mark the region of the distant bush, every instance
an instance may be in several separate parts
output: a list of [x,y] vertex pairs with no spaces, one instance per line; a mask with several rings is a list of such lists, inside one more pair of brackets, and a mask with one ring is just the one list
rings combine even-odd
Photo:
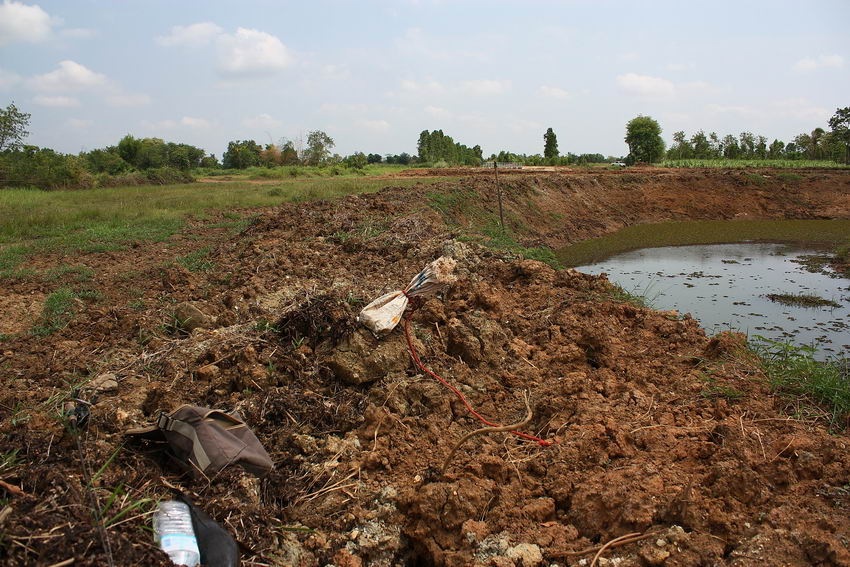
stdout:
[[7,151],[0,153],[0,185],[4,186],[27,187],[35,187],[43,189],[72,188],[87,188],[95,186],[95,176],[87,170],[83,161],[76,156],[64,155],[49,149],[44,149],[33,146],[24,146],[20,149]]
[[162,185],[184,183],[190,183],[195,181],[190,172],[168,167],[163,167],[145,170],[144,174],[150,183]]

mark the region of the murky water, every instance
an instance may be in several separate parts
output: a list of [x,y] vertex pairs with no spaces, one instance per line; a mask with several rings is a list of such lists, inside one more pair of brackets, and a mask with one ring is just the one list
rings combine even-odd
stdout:
[[[656,309],[674,309],[698,319],[709,334],[729,329],[801,345],[810,345],[827,355],[850,355],[850,280],[838,277],[827,269],[825,273],[811,273],[799,262],[800,257],[823,251],[797,248],[787,244],[749,243],[702,245],[650,248],[620,254],[590,265],[575,267],[580,271],[594,274],[607,273],[610,280],[632,294],[643,296]],[[836,302],[840,307],[805,307],[784,305],[770,300],[767,294],[808,294]]]

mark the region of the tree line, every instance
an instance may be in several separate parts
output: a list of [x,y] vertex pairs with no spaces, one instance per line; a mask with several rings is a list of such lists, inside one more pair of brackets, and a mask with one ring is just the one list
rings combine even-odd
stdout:
[[728,133],[721,138],[716,132],[710,132],[707,136],[702,129],[688,137],[683,130],[674,132],[671,146],[665,150],[665,144],[661,136],[661,128],[657,121],[647,116],[639,116],[631,120],[627,125],[625,140],[630,150],[626,161],[631,163],[640,162],[652,163],[664,158],[671,160],[704,159],[753,160],[826,160],[850,164],[850,107],[838,108],[828,123],[830,130],[818,127],[808,133],[800,133],[787,143],[775,138],[770,144],[766,137],[745,131],[736,136]]
[[[442,167],[447,166],[480,166],[485,162],[480,145],[468,146],[458,142],[441,130],[422,130],[417,141],[417,154],[381,154],[357,152],[345,157],[332,152],[336,142],[320,129],[308,132],[306,142],[283,139],[276,143],[262,145],[253,140],[235,140],[229,142],[220,162],[215,156],[188,144],[167,142],[159,138],[136,138],[129,133],[115,145],[71,155],[26,144],[30,116],[11,103],[4,109],[0,108],[0,186],[32,186],[44,188],[112,186],[193,181],[190,171],[202,168],[245,169],[251,167],[309,166],[340,166],[355,169],[378,163]],[[543,134],[543,154],[518,154],[504,150],[490,155],[487,162],[512,162],[525,165],[576,165],[624,160],[628,163],[653,163],[665,158],[672,160],[703,159],[761,160],[782,159],[831,160],[850,164],[850,107],[838,109],[829,122],[829,130],[819,127],[808,133],[801,133],[787,143],[775,139],[769,143],[766,137],[746,131],[737,136],[698,131],[689,136],[683,131],[674,132],[670,148],[665,147],[660,124],[651,117],[639,115],[627,123],[625,141],[629,149],[628,155],[622,158],[593,153],[577,154],[570,152],[560,155],[556,134],[551,127]]]

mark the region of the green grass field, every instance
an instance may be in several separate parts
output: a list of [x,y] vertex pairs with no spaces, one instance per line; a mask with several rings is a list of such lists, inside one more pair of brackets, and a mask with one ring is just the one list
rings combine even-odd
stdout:
[[[248,172],[242,179],[216,182],[153,186],[137,186],[68,191],[44,191],[32,189],[0,189],[0,257],[0,278],[21,274],[19,268],[28,256],[41,252],[61,251],[70,252],[77,250],[91,252],[121,249],[132,241],[162,241],[181,229],[187,218],[203,219],[208,214],[224,211],[234,226],[252,214],[249,210],[293,202],[339,198],[347,195],[374,192],[389,186],[410,186],[419,183],[444,181],[446,178],[423,179],[382,178],[372,175],[313,177],[305,175],[276,180],[270,183],[253,183]],[[387,175],[387,167],[375,171]]]

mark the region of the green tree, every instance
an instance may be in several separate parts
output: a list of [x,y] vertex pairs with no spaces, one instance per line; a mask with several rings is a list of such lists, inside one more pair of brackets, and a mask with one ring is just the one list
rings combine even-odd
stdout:
[[722,143],[719,138],[718,134],[716,132],[712,132],[709,134],[710,154],[706,157],[715,158],[719,158],[722,153]]
[[133,166],[137,166],[137,158],[142,141],[135,139],[132,135],[128,134],[120,140],[117,147],[118,153],[124,161]]
[[776,138],[769,147],[768,152],[768,159],[780,159],[783,155],[785,151],[785,144]]
[[223,166],[226,169],[244,169],[249,167],[258,165],[260,162],[260,154],[262,149],[254,140],[248,140],[244,141],[233,141],[229,142],[227,149],[222,158]]
[[200,167],[209,168],[215,168],[219,167],[219,163],[217,159],[213,153],[209,155],[201,158]]
[[823,159],[823,145],[826,132],[823,128],[818,127],[813,130],[810,136],[810,146],[808,151],[810,159]]
[[829,126],[834,137],[837,141],[844,145],[844,160],[846,164],[850,164],[850,107],[838,108],[833,116],[829,121]]
[[767,139],[763,136],[759,134],[755,147],[755,154],[758,159],[766,159],[768,152],[767,143]]
[[750,132],[746,131],[739,134],[739,146],[741,154],[740,157],[744,159],[753,159],[755,156],[755,136]]
[[693,149],[690,142],[687,139],[683,131],[678,131],[673,134],[673,143],[666,154],[669,159],[688,159],[693,157]]
[[732,134],[728,134],[722,139],[721,146],[722,156],[727,159],[737,159],[741,157],[741,149],[736,138]]
[[334,140],[324,132],[319,130],[309,132],[308,134],[304,160],[307,165],[321,165],[327,162],[331,154],[331,150],[335,145]]
[[691,137],[692,156],[697,159],[707,159],[711,158],[712,150],[710,143],[704,132],[700,130]]
[[549,127],[543,137],[545,143],[544,150],[544,158],[553,161],[559,157],[558,145],[556,135],[551,127]]
[[19,111],[13,101],[4,109],[0,109],[0,151],[11,149],[13,150],[21,147],[25,138],[29,135],[28,127],[31,114]]
[[123,160],[119,154],[116,147],[113,146],[105,149],[97,149],[81,155],[86,160],[87,169],[94,173],[106,173],[112,175],[116,175],[124,173],[131,168],[130,164]]
[[346,157],[343,161],[346,167],[354,169],[361,170],[367,165],[368,161],[368,157],[362,152],[358,152]]
[[659,160],[664,154],[665,144],[661,136],[662,130],[658,122],[650,117],[639,115],[627,123],[625,141],[629,148],[630,153],[627,159],[631,162],[644,162],[651,163]]

